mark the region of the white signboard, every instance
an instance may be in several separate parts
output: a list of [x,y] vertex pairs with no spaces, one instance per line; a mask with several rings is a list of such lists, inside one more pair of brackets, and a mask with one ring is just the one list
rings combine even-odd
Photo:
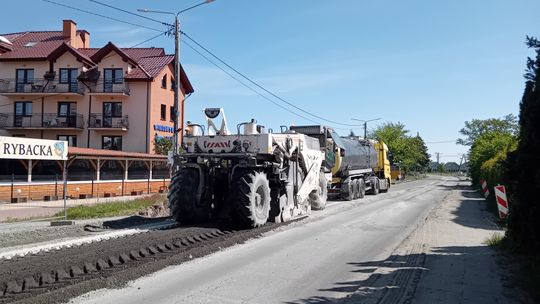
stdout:
[[48,140],[29,138],[0,136],[0,159],[25,159],[48,160],[67,160],[68,150],[68,146],[67,141]]

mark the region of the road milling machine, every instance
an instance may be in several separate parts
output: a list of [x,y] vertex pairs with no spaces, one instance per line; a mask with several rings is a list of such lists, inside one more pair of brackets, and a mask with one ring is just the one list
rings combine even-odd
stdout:
[[[322,209],[326,206],[328,175],[324,175],[322,165],[324,155],[321,151],[318,140],[303,134],[286,131],[279,133],[265,132],[264,127],[257,124],[255,120],[237,125],[236,134],[231,134],[227,126],[225,114],[221,108],[208,108],[204,110],[207,127],[194,124],[188,124],[181,153],[173,156],[173,172],[168,196],[171,213],[180,224],[195,224],[218,218],[230,218],[235,223],[245,227],[255,227],[263,225],[268,221],[282,222],[306,215],[313,209]],[[221,125],[216,123],[221,115]]]

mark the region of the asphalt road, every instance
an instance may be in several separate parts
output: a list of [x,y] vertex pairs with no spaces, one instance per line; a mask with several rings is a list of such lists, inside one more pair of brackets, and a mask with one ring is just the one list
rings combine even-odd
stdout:
[[372,261],[384,261],[401,242],[409,236],[428,214],[451,190],[457,181],[452,178],[432,178],[394,185],[388,193],[371,196],[351,202],[331,202],[325,211],[315,212],[310,218],[271,232],[264,236],[179,266],[171,267],[132,282],[126,288],[111,290],[99,290],[72,300],[73,303],[321,303],[342,298],[356,291],[350,283],[366,280],[368,276],[357,265],[367,265]]

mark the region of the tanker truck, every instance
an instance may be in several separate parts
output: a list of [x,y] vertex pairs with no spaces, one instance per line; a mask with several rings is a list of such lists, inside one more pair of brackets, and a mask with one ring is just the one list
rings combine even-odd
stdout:
[[332,176],[328,191],[329,196],[340,197],[346,200],[352,200],[364,197],[365,193],[376,195],[380,192],[385,192],[389,190],[391,183],[391,171],[388,147],[383,142],[355,137],[341,137],[331,128],[320,125],[312,125],[310,126],[291,126],[290,130],[318,139],[321,150],[325,155],[323,166],[326,172],[331,172]]

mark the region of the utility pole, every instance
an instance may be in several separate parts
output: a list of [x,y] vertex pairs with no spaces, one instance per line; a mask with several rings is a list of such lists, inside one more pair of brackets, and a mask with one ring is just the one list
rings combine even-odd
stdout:
[[353,120],[363,122],[364,134],[364,139],[367,139],[367,123],[370,122],[379,120],[382,118],[378,118],[369,120],[364,120],[352,118],[350,119]]
[[[175,16],[174,33],[175,38],[174,71],[174,77],[175,81],[174,90],[174,114],[173,126],[174,130],[173,141],[173,155],[178,154],[178,144],[183,142],[184,125],[185,115],[185,97],[182,100],[179,114],[179,104],[181,85],[180,76],[181,78],[180,66],[180,28],[179,15],[182,13],[208,3],[214,2],[216,0],[205,0],[205,1],[174,13],[175,12],[162,11],[158,11],[146,9],[138,9],[138,11],[148,13],[154,13],[167,14]],[[180,142],[178,139],[178,133],[180,129]],[[180,128],[178,121],[178,116],[180,116]]]
[[439,152],[435,152],[437,161],[438,166],[440,163],[440,153]]

